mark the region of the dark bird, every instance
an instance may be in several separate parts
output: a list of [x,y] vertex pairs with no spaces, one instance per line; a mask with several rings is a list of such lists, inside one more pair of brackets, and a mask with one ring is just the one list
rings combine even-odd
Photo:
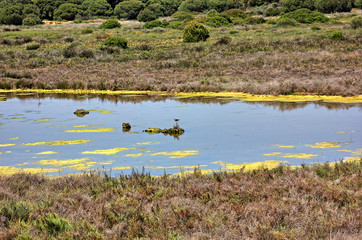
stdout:
[[176,126],[178,126],[178,121],[180,121],[180,119],[174,118],[175,123],[176,121]]

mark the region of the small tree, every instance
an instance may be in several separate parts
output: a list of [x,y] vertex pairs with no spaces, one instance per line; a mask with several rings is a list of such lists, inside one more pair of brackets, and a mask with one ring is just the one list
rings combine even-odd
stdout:
[[113,13],[113,11],[110,4],[105,0],[86,0],[82,3],[81,7],[84,11],[86,15],[87,14],[93,16],[111,16]]
[[76,15],[77,15],[78,11],[78,9],[77,5],[70,3],[65,3],[61,5],[60,5],[58,9],[56,9],[54,13],[54,17],[57,19],[62,19],[70,21],[70,20],[74,20]]
[[185,28],[183,34],[183,41],[186,42],[196,42],[205,41],[210,37],[208,29],[203,25],[199,23],[195,22],[190,22]]
[[22,5],[8,5],[1,10],[0,15],[0,22],[1,24],[14,25],[21,25],[22,23],[23,18],[22,13]]
[[31,26],[39,24],[43,23],[42,22],[38,15],[32,14],[27,15],[23,20],[22,23],[24,25]]
[[118,18],[135,19],[137,18],[137,16],[139,13],[144,7],[144,5],[142,1],[136,0],[126,0],[128,1],[121,2],[118,4],[116,6],[114,10],[115,16],[116,14]]
[[147,22],[154,20],[158,19],[157,18],[157,16],[154,12],[147,8],[144,9],[138,14],[137,19],[138,21]]
[[353,1],[351,0],[315,0],[315,5],[317,10],[324,13],[341,12],[347,12],[351,11],[353,5]]

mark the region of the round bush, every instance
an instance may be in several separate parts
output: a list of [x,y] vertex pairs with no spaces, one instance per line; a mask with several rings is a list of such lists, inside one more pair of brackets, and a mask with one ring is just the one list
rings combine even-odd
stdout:
[[119,2],[121,3],[117,4],[114,10],[115,16],[116,14],[118,18],[135,19],[136,19],[139,13],[144,7],[144,5],[142,1],[136,0],[126,0],[128,1]]
[[0,15],[0,24],[13,25],[21,25],[22,23],[23,18],[22,13],[22,7],[19,3],[18,5],[8,5],[1,10]]
[[148,22],[154,20],[156,20],[158,17],[153,11],[147,8],[143,9],[139,14],[138,13],[137,20],[143,22]]
[[361,28],[362,26],[362,16],[357,16],[353,18],[351,22],[351,24],[352,28],[357,29],[357,28]]
[[76,16],[78,12],[78,8],[77,5],[70,3],[63,3],[65,4],[61,4],[54,12],[54,15],[55,19],[62,19],[70,21],[75,19],[75,15]]
[[345,38],[341,31],[335,30],[337,31],[335,31],[330,34],[326,36],[326,38],[334,40],[344,40]]
[[299,25],[298,24],[294,19],[287,19],[289,18],[283,19],[283,18],[279,20],[275,25],[277,27],[295,26]]
[[193,20],[194,18],[192,14],[193,13],[185,12],[177,12],[172,15],[172,16],[175,20],[180,21],[189,20]]
[[102,23],[99,27],[101,29],[107,29],[120,28],[121,26],[121,24],[115,19],[110,19]]
[[43,23],[42,22],[40,18],[39,17],[39,16],[32,14],[30,14],[24,18],[22,22],[23,25],[32,26],[39,24]]
[[195,22],[190,22],[185,28],[183,34],[183,41],[186,42],[196,42],[205,41],[210,37],[208,29],[203,25]]
[[351,11],[353,4],[352,0],[315,0],[315,5],[317,10],[324,13],[341,12],[347,12]]
[[325,15],[321,13],[316,11],[312,11],[304,8],[305,9],[299,9],[295,11],[287,13],[288,14],[283,15],[282,19],[287,19],[287,18],[296,20],[297,22],[302,23],[307,23],[322,22],[320,23],[328,22],[329,20],[329,18],[325,16]]
[[103,42],[103,46],[110,47],[120,47],[124,49],[125,49],[129,46],[127,46],[128,42],[127,40],[121,37],[109,37],[111,38],[108,38]]
[[26,45],[26,50],[35,50],[40,48],[40,44],[36,42],[32,42]]
[[227,26],[230,25],[231,22],[227,19],[221,16],[210,16],[212,17],[208,17],[206,21],[208,25],[212,26],[213,27]]

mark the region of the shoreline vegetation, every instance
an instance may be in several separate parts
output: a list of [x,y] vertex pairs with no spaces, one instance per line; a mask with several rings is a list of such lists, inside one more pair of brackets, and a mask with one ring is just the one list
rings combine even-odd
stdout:
[[19,173],[7,176],[0,175],[0,239],[165,239],[339,239],[361,239],[361,210],[362,158],[353,161],[342,161],[331,164],[319,164],[308,166],[303,165],[297,168],[283,165],[268,169],[262,167],[247,171],[243,169],[231,172],[216,172],[204,175],[197,169],[190,173],[177,176],[166,175],[154,177],[144,172],[135,172],[130,175],[123,175],[111,178],[107,173],[97,172],[55,177],[51,177],[38,174]]

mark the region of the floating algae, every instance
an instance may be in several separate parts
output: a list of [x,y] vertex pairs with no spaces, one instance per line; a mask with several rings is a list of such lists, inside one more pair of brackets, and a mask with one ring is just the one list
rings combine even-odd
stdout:
[[276,156],[282,154],[281,152],[272,152],[274,153],[264,154],[266,156]]
[[169,158],[182,158],[187,157],[192,155],[196,155],[200,153],[199,152],[198,150],[185,150],[183,151],[162,152],[159,152],[151,154],[149,155],[151,156],[155,156],[162,155],[169,156]]
[[114,128],[98,128],[96,129],[88,129],[72,130],[66,130],[63,132],[68,132],[72,133],[79,132],[85,133],[85,132],[89,133],[94,132],[92,133],[97,132],[113,132],[117,130]]
[[29,146],[46,145],[65,145],[80,144],[87,143],[91,141],[92,140],[59,140],[57,141],[47,142],[43,142],[27,143],[23,143],[23,145]]
[[149,145],[154,144],[158,144],[161,142],[154,142],[148,141],[150,142],[141,142],[133,144],[135,145]]
[[7,166],[0,166],[0,175],[12,175],[18,173],[28,173],[32,174],[41,173],[48,173],[59,172],[59,169],[38,168],[19,168]]
[[15,137],[13,138],[9,138],[9,140],[16,140],[21,138],[19,137]]
[[46,118],[37,120],[35,121],[42,122],[47,122],[53,119],[54,118]]
[[176,125],[172,128],[167,129],[153,128],[149,128],[143,131],[150,134],[157,134],[161,133],[165,135],[165,136],[168,135],[172,136],[177,137],[181,135],[185,132],[185,130]]
[[78,125],[72,126],[75,128],[79,128],[90,127],[94,127],[103,126],[103,124],[94,124],[92,125]]
[[303,153],[293,154],[291,153],[289,154],[290,153],[286,154],[282,157],[290,158],[305,159],[311,159],[316,157],[320,155],[316,154],[309,154]]
[[142,157],[143,155],[143,153],[140,153],[136,154],[127,154],[123,156],[128,157],[134,157],[134,158],[138,157]]
[[92,111],[100,113],[112,113],[116,111],[107,110],[99,109],[92,109],[88,111]]
[[295,148],[295,146],[291,145],[273,145],[271,146],[282,148]]
[[48,155],[53,154],[57,154],[60,152],[49,151],[46,151],[37,153],[35,154],[39,155]]
[[13,146],[17,144],[0,144],[0,147],[4,147]]
[[328,149],[326,148],[340,148],[341,146],[339,142],[318,142],[320,143],[310,144],[308,144],[304,145],[312,148]]
[[98,150],[90,151],[85,151],[81,153],[84,154],[96,154],[109,155],[113,155],[118,153],[118,152],[130,150],[135,150],[135,148],[115,148],[111,149]]
[[93,167],[98,163],[96,162],[91,160],[90,158],[86,157],[87,158],[71,159],[59,160],[55,159],[47,160],[42,160],[38,162],[38,164],[43,165],[49,165],[53,167],[58,167],[61,169],[65,168],[69,168],[77,170],[87,170]]
[[90,114],[88,113],[90,112],[83,109],[78,109],[73,113],[78,117],[83,117],[88,114]]

